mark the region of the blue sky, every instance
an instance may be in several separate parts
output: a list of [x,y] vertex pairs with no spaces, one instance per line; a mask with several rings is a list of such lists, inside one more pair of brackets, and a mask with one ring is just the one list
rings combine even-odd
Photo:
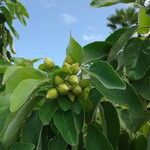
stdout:
[[20,23],[16,22],[15,24],[16,28],[20,35],[19,40],[15,40],[15,47],[17,52],[17,56],[31,58],[43,58],[47,56],[51,58],[58,64],[62,64],[65,56],[65,51],[69,41],[70,30],[73,37],[83,46],[93,41],[99,40],[103,40],[111,33],[110,29],[106,26],[107,22],[106,18],[115,11],[116,8],[121,8],[126,6],[124,5],[116,5],[116,6],[97,9],[94,9],[89,6],[90,0],[22,0],[22,1],[28,10],[29,14],[30,14],[30,18],[27,22],[27,26],[23,27]]

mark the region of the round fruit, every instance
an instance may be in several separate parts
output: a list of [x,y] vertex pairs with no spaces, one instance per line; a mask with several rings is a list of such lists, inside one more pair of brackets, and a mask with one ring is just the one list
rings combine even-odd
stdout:
[[55,75],[54,83],[57,85],[59,85],[65,81],[58,75],[56,77]]
[[68,90],[69,92],[69,87],[64,83],[63,83],[58,86],[58,90],[61,95],[63,95],[67,94]]
[[79,95],[82,91],[82,89],[80,85],[75,85],[73,88],[72,92],[76,95]]
[[80,69],[80,67],[78,63],[75,63],[70,66],[70,70],[72,74],[76,74],[79,73]]
[[79,83],[81,87],[85,88],[89,86],[89,80],[87,79],[82,79]]
[[46,57],[44,61],[44,64],[47,69],[53,69],[55,66],[54,62],[50,59],[47,57]]
[[63,68],[65,68],[69,69],[70,67],[71,66],[67,63],[64,63],[63,66]]
[[47,93],[46,98],[49,99],[54,99],[58,97],[58,92],[56,88],[51,88]]
[[72,75],[68,77],[68,82],[72,85],[78,84],[79,82],[78,77],[76,75]]

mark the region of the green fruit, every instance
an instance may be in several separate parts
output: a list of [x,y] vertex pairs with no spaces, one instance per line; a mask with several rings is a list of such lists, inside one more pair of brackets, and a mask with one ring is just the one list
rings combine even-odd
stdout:
[[70,69],[70,65],[68,63],[64,63],[63,65],[63,69],[64,68]]
[[76,74],[79,73],[80,69],[79,63],[74,63],[76,64],[72,64],[70,67],[70,70],[72,74]]
[[73,92],[69,92],[68,91],[67,96],[72,102],[74,101],[76,97],[75,94],[71,93]]
[[76,75],[72,75],[68,77],[68,82],[72,85],[79,84],[79,81],[77,76]]
[[63,83],[58,86],[58,90],[61,95],[63,95],[67,94],[68,90],[69,92],[69,87],[64,83]]
[[65,63],[67,63],[71,65],[74,63],[72,57],[71,56],[67,56],[65,59]]
[[82,89],[80,85],[75,85],[73,88],[72,92],[76,95],[79,95],[82,91]]
[[73,87],[71,86],[73,85],[68,84],[70,83],[65,82],[65,83],[68,87],[70,91]]
[[79,82],[79,83],[82,88],[85,88],[89,86],[89,80],[88,79],[84,79]]
[[46,98],[49,99],[56,99],[58,96],[58,92],[56,88],[51,88],[47,93]]
[[59,85],[65,81],[58,75],[56,77],[55,75],[54,83],[57,85]]
[[[139,31],[138,33],[143,34],[145,34],[149,32],[149,28],[143,28],[145,27],[149,27],[150,25],[150,17],[147,13],[146,15],[146,9],[142,8],[142,10],[141,8],[138,15],[138,19]],[[143,29],[140,29],[141,28]]]
[[50,59],[47,57],[46,57],[44,61],[44,64],[47,69],[53,69],[55,66],[54,62]]

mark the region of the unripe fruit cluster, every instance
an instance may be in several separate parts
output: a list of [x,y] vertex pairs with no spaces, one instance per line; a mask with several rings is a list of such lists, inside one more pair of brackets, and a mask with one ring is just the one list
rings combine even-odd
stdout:
[[80,65],[77,63],[73,63],[71,57],[67,57],[65,60],[64,64],[62,68],[63,70],[64,68],[68,70],[68,74],[64,77],[61,77],[61,75],[56,75],[54,78],[54,84],[53,88],[49,89],[46,96],[47,99],[55,99],[60,95],[65,95],[72,101],[74,101],[76,97],[80,95],[89,85],[89,81],[84,79],[85,80],[80,80],[78,76],[78,75],[80,71]]
[[49,58],[47,56],[44,60],[44,63],[40,65],[39,64],[39,69],[43,70],[44,71],[49,71],[55,68],[55,63],[53,62],[54,61]]

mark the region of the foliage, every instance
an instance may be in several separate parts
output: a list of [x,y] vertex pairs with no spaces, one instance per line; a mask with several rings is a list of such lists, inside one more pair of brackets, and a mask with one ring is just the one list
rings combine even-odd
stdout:
[[11,57],[11,55],[10,53],[14,54],[16,53],[13,46],[13,34],[17,39],[19,36],[17,32],[13,26],[13,22],[16,18],[24,25],[26,25],[26,21],[25,19],[29,17],[28,13],[25,7],[21,4],[19,0],[0,0],[0,58],[1,58],[7,61],[10,61]]
[[107,26],[109,27],[114,31],[120,28],[126,27],[130,27],[136,25],[137,25],[138,21],[138,14],[135,8],[131,7],[130,7],[126,9],[118,9],[116,10],[115,14],[112,15],[107,18],[108,20],[108,22]]
[[[37,149],[42,150],[71,150],[69,149],[78,150],[82,149],[93,150],[148,150],[150,146],[148,142],[150,138],[150,93],[150,36],[144,32],[142,37],[134,36],[142,29],[149,29],[149,26],[140,23],[140,27],[136,26],[118,29],[103,41],[94,42],[82,47],[71,35],[66,52],[66,57],[62,66],[57,66],[50,58],[45,58],[44,62],[36,69],[33,64],[39,59],[30,60],[22,58],[15,58],[14,62],[8,63],[3,60],[0,61],[1,84],[0,85],[0,150],[21,150],[19,149],[31,150]],[[103,6],[115,4],[119,1],[111,1],[93,0],[92,5]],[[143,17],[139,17],[139,22],[143,19]],[[147,15],[145,10],[144,15]]]

